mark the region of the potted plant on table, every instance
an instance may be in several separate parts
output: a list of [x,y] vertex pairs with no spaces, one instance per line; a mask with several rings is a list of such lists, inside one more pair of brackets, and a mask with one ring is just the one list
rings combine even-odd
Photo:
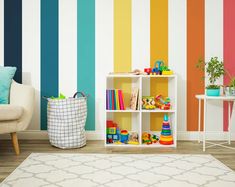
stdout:
[[225,74],[224,66],[223,62],[218,60],[218,57],[211,57],[211,58],[209,62],[204,62],[203,60],[199,60],[199,61],[196,66],[198,68],[204,72],[206,71],[207,74],[209,79],[209,85],[207,85],[206,90],[206,95],[209,96],[220,96],[220,85],[217,85],[216,82],[221,76]]
[[229,86],[224,86],[224,92],[226,96],[235,96],[235,77],[232,77],[230,73],[226,70],[225,70],[227,75],[229,76],[230,80]]

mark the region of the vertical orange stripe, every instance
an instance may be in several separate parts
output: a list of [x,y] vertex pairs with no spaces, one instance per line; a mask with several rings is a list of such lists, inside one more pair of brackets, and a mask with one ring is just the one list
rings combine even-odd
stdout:
[[[131,0],[114,0],[114,72],[130,72],[132,68],[131,59],[132,54],[131,51],[131,15]],[[130,103],[131,91],[132,83],[130,78],[116,78],[114,81],[114,87],[122,90],[124,94],[124,98],[125,106],[129,107]],[[124,129],[131,130],[132,121],[130,113],[115,113],[114,116],[114,121],[118,123],[120,127],[120,128]]]
[[198,122],[198,103],[195,97],[196,94],[200,94],[204,93],[204,80],[202,80],[204,73],[196,69],[196,64],[200,58],[204,60],[204,17],[205,19],[204,10],[204,0],[188,0],[187,3],[187,131],[193,131],[197,130]]
[[[166,66],[168,63],[168,0],[151,0],[150,3],[150,57],[150,66],[153,67],[155,62],[158,60],[163,60]],[[151,79],[150,86],[151,84],[151,88],[150,92],[151,96],[155,96],[158,94],[165,95],[163,96],[168,96],[168,80],[166,79],[160,78],[162,79]],[[160,130],[163,119],[163,114],[157,114],[151,113],[150,118],[150,126],[151,130]]]

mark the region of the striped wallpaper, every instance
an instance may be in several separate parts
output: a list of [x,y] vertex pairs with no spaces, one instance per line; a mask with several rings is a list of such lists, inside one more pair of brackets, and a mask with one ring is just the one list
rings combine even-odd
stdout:
[[[235,58],[233,54],[235,47],[235,27],[233,23],[235,4],[235,0],[85,0],[0,0],[0,65],[14,66],[18,68],[15,80],[27,84],[33,85],[36,89],[35,112],[30,129],[35,130],[39,129],[43,130],[47,129],[46,118],[46,102],[41,96],[57,96],[60,92],[71,97],[76,90],[81,90],[90,95],[88,101],[88,117],[86,129],[91,131],[103,129],[104,119],[105,97],[104,93],[105,87],[105,77],[109,72],[130,71],[137,68],[141,69],[154,65],[155,60],[162,60],[172,68],[179,77],[179,102],[178,131],[195,131],[197,127],[197,102],[194,95],[203,92],[208,80],[202,81],[200,77],[204,75],[194,67],[200,57],[207,60],[212,56],[217,56],[224,61],[226,68],[235,76]],[[207,128],[212,131],[227,130],[227,103],[209,103],[208,109],[211,113],[208,121],[211,125]],[[163,95],[168,95],[168,82],[146,81],[144,86],[151,88],[143,90],[144,95],[154,95],[160,91]],[[159,130],[163,116],[151,114],[149,119],[147,115],[142,117],[152,130]],[[136,122],[131,121],[130,114],[120,116],[116,114],[114,118],[128,129]],[[121,86],[118,80],[113,83],[126,91],[126,98],[130,98],[131,80],[127,79]],[[218,83],[228,83],[229,79],[226,74]],[[216,119],[212,114],[217,113]],[[235,119],[233,114],[232,124]]]

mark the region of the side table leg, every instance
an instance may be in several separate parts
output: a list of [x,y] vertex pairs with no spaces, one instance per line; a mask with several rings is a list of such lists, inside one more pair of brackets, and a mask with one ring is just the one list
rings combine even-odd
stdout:
[[228,101],[228,143],[230,146],[231,142],[231,103],[232,102]]
[[207,107],[207,101],[205,96],[204,103],[204,118],[203,133],[203,150],[205,153],[206,147],[206,121]]
[[201,124],[201,99],[199,99],[199,108],[198,113],[199,111],[198,116],[198,143],[200,143],[200,135],[202,134],[200,132],[201,128],[200,130]]

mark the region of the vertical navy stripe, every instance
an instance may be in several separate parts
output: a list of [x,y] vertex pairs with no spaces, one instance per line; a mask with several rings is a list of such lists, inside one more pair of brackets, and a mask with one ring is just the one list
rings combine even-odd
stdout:
[[[58,0],[41,0],[41,96],[58,96]],[[41,98],[41,129],[46,131],[47,127],[47,102]]]
[[22,83],[22,0],[5,0],[4,3],[4,66],[13,66],[17,67],[17,70],[14,78],[17,82]]
[[77,45],[78,45],[77,50],[77,58],[78,62],[77,67],[77,82],[78,86],[77,87],[79,91],[83,91],[91,96],[88,99],[88,113],[86,125],[86,130],[95,130],[95,0],[77,0],[77,12],[78,10],[77,17]]

